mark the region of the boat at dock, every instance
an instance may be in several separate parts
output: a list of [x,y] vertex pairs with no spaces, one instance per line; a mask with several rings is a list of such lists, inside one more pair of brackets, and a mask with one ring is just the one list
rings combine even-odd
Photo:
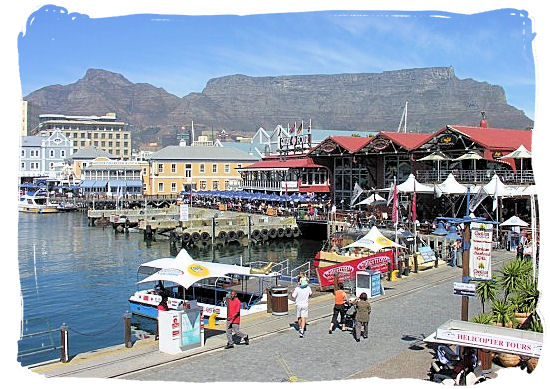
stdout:
[[157,308],[164,295],[168,296],[167,304],[169,309],[175,310],[181,305],[194,301],[203,308],[203,313],[206,317],[215,314],[219,319],[227,319],[226,297],[230,290],[236,290],[238,298],[242,303],[241,312],[242,316],[267,310],[267,301],[266,288],[276,284],[280,273],[271,271],[272,263],[261,268],[200,261],[195,260],[182,248],[178,255],[174,258],[162,258],[144,263],[138,267],[138,284],[151,286],[137,291],[129,298],[130,311],[137,315],[157,319]]
[[46,191],[40,189],[35,192],[28,192],[21,195],[19,200],[18,209],[20,212],[37,213],[54,213],[59,212],[58,204],[50,202],[49,197]]

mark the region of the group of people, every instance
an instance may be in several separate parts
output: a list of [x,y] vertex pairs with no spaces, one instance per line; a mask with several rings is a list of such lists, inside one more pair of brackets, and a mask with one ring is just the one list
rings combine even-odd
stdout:
[[[357,343],[362,338],[368,338],[368,325],[370,318],[371,306],[367,298],[367,294],[363,292],[360,296],[352,301],[344,291],[342,283],[338,283],[334,291],[334,299],[333,314],[329,328],[329,334],[332,334],[335,328],[339,328],[343,331],[347,331],[345,317],[347,309],[351,308],[355,310],[355,314],[354,337]],[[292,296],[295,301],[299,336],[303,339],[308,315],[308,304],[312,291],[308,283],[308,279],[304,274],[300,274],[298,278],[298,286],[294,289]],[[347,306],[352,304],[352,308]],[[340,315],[340,320],[337,319]]]

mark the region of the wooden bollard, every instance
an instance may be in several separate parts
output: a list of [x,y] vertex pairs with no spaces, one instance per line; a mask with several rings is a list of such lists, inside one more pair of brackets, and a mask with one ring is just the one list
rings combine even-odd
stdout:
[[132,315],[131,313],[127,311],[124,315],[124,343],[126,348],[130,348],[132,347],[131,336],[131,319]]

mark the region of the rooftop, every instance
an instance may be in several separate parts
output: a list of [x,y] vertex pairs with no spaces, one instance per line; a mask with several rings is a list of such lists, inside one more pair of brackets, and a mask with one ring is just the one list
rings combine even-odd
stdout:
[[156,160],[203,160],[250,161],[257,161],[258,157],[249,154],[236,148],[232,147],[197,146],[168,146],[150,155],[145,159]]

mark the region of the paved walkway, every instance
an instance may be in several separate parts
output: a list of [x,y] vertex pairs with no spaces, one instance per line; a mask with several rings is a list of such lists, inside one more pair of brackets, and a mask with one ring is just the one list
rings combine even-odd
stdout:
[[[439,268],[425,270],[392,283],[384,281],[385,295],[371,300],[373,308],[368,340],[357,343],[350,334],[336,330],[332,335],[327,334],[334,299],[330,293],[310,300],[310,321],[305,338],[300,339],[292,326],[295,318],[295,308],[290,306],[288,316],[275,316],[265,313],[242,317],[242,329],[249,334],[251,341],[249,346],[238,346],[230,350],[222,349],[226,342],[225,335],[208,333],[205,347],[174,356],[158,352],[158,342],[151,340],[138,341],[129,349],[121,345],[75,356],[68,364],[54,363],[33,367],[32,371],[48,376],[111,377],[142,380],[207,381],[304,381],[370,377],[393,378],[425,378],[431,359],[430,351],[422,347],[418,350],[409,347],[416,342],[408,339],[421,338],[430,334],[441,324],[451,318],[460,318],[460,298],[452,294],[452,282],[460,281],[462,269],[440,265]],[[510,253],[501,251],[494,254],[495,269],[504,258],[512,258]],[[470,316],[477,314],[481,308],[477,300],[473,297],[470,301]]]

